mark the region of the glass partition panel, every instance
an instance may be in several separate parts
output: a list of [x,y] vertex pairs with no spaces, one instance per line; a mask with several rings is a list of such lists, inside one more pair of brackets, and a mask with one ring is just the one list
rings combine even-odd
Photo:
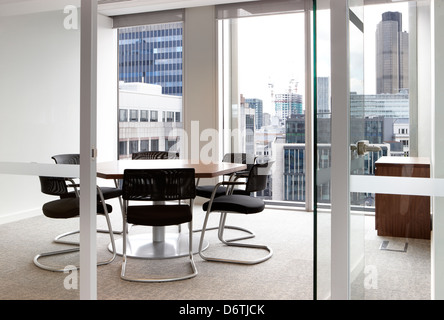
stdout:
[[[364,231],[364,216],[361,212],[353,210],[353,205],[360,204],[365,197],[365,194],[354,193],[350,192],[350,206],[349,255],[350,281],[350,295],[351,299],[363,299],[364,295],[363,286],[363,275],[365,260]],[[350,1],[349,20],[349,70],[350,101],[353,96],[364,92],[364,10],[363,0],[355,0]],[[355,147],[362,138],[365,120],[362,113],[350,113],[349,133],[351,150],[350,169],[350,174],[362,174],[365,168],[364,163],[364,157],[357,155]],[[363,108],[363,100],[356,104]]]
[[[0,177],[2,181],[0,185],[0,223],[11,223],[11,227],[17,228],[16,232],[21,234],[20,225],[17,221],[24,219],[33,219],[32,224],[50,226],[54,221],[43,216],[41,207],[45,203],[59,198],[54,196],[45,195],[41,191],[39,176],[79,177],[79,165],[56,165],[51,156],[66,153],[79,153],[80,117],[80,0],[53,1],[8,1],[0,3],[0,40],[2,47],[0,54],[0,94],[1,98],[0,119]],[[17,258],[18,263],[30,263],[37,253],[49,249],[35,244],[33,238],[38,239],[37,244],[50,244],[56,235],[36,227],[23,241],[27,241],[29,250],[15,251],[9,255]],[[21,287],[21,281],[28,281],[22,274],[9,274],[9,281],[15,281],[15,287]],[[37,290],[46,290],[44,278],[33,277]],[[66,290],[66,296],[53,298],[78,298],[79,290]],[[15,292],[11,290],[9,299],[22,298],[14,296]],[[64,286],[62,277],[59,286]],[[45,296],[50,297],[52,293],[48,292]],[[26,247],[26,243],[22,243],[22,247]],[[54,232],[58,231],[54,226]]]
[[314,10],[313,41],[314,45],[314,107],[314,128],[315,142],[314,155],[315,183],[314,237],[315,243],[315,269],[314,298],[321,300],[330,298],[331,292],[331,181],[330,177],[331,161],[331,90],[330,43],[330,1],[324,0],[316,1],[316,6]]

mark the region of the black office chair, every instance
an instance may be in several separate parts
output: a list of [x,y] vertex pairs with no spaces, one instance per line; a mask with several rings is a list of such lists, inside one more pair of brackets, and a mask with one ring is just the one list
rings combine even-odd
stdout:
[[[250,171],[256,161],[256,157],[252,154],[244,153],[228,153],[224,155],[222,162],[226,162],[243,164],[247,164],[247,169],[240,171],[234,173],[228,176],[228,181],[235,181],[239,179],[243,178],[247,179]],[[207,185],[199,186],[199,184],[196,188],[196,195],[205,198],[210,199],[215,192],[214,196],[217,197],[227,194],[229,188],[223,185],[219,185],[215,190],[215,185]],[[240,237],[227,240],[225,241],[235,241],[249,239],[254,238],[255,236],[254,232],[250,230],[236,226],[232,226],[226,225],[225,228],[237,230],[242,231],[247,233],[248,235]],[[211,227],[206,230],[215,230],[220,227]],[[242,193],[242,190],[233,190],[237,193]],[[199,232],[202,230],[195,230],[195,232]],[[232,184],[230,188],[234,189]]]
[[132,153],[132,160],[139,160],[146,159],[144,160],[155,159],[179,159],[179,153],[166,151],[142,151],[140,152]]
[[[114,187],[102,186],[97,186],[97,202],[101,201],[102,199],[107,200],[118,198],[120,207],[123,213],[123,205],[121,197],[122,191],[119,186]],[[57,164],[80,164],[80,154],[59,154],[51,157],[55,162]],[[62,238],[72,234],[78,233],[80,231],[76,231],[68,232],[55,238],[55,242],[61,243],[72,244],[76,244],[68,241],[60,240]],[[78,190],[69,192],[66,196],[65,194],[64,197],[72,197],[79,196],[74,193],[79,191]],[[107,233],[109,230],[96,230],[102,233]],[[121,234],[121,231],[114,231],[113,234]],[[72,186],[72,180],[71,183]]]
[[[80,164],[80,155],[78,154],[58,154],[60,155],[55,155],[51,157],[55,162],[57,164]],[[107,200],[115,198],[120,198],[122,191],[118,186],[114,187],[107,187],[101,186],[98,190],[98,200],[101,200],[99,199],[99,195],[100,191],[103,195],[103,199]]]
[[[234,173],[228,176],[228,180],[236,180],[240,178],[247,178],[248,174],[257,159],[254,155],[245,153],[228,153],[224,155],[222,162],[246,164],[248,169],[240,171]],[[199,184],[196,188],[196,196],[203,197],[209,199],[214,191],[214,185],[207,185],[199,186]],[[219,186],[219,187],[216,191],[216,196],[225,195],[227,191],[227,187],[223,186]]]
[[[175,159],[179,159],[179,153],[177,152],[161,151],[142,151],[138,152],[132,153],[132,160],[160,160]],[[181,225],[178,225],[178,229],[180,233],[181,231]]]
[[[197,276],[197,270],[193,259],[192,246],[192,233],[193,203],[195,196],[195,169],[185,168],[187,169],[128,169],[124,171],[123,186],[123,194],[125,217],[123,244],[123,259],[121,273],[121,278],[125,280],[143,282],[162,282],[188,279]],[[167,226],[188,223],[189,231],[189,257],[192,269],[192,273],[182,276],[178,276],[163,278],[138,278],[126,276],[128,236],[127,231],[128,223],[147,226]],[[145,205],[138,204],[134,204],[138,202],[150,202]]]
[[[265,209],[265,205],[262,199],[250,196],[252,193],[266,189],[267,179],[271,169],[273,162],[266,162],[268,163],[255,164],[250,171],[246,182],[232,181],[223,181],[217,184],[209,201],[204,203],[203,208],[206,212],[199,245],[199,254],[204,260],[211,261],[245,264],[255,264],[263,262],[269,259],[272,255],[272,249],[265,245],[247,244],[224,240],[223,235],[226,219],[228,213],[247,214],[253,214],[261,212]],[[210,257],[203,254],[203,245],[206,228],[210,214],[214,212],[221,212],[218,237],[220,241],[227,246],[246,247],[250,248],[261,249],[268,251],[267,255],[259,259],[253,260],[239,260]],[[225,186],[229,187],[244,184],[246,189],[242,190],[243,194],[235,194],[230,191],[227,194],[216,197],[216,191],[219,186]]]
[[[76,190],[73,197],[71,192],[68,191],[68,187],[72,186],[75,190],[77,187],[73,180],[71,184],[67,184],[68,179],[57,177],[46,177],[40,176],[41,191],[45,194],[59,197],[59,199],[48,202],[43,205],[42,208],[43,213],[46,217],[54,219],[67,219],[79,217],[80,213],[80,199]],[[52,266],[44,264],[39,261],[40,258],[45,257],[64,254],[79,251],[79,244],[74,242],[62,241],[54,241],[59,243],[76,245],[76,247],[68,249],[48,252],[37,254],[34,258],[34,264],[40,268],[51,271],[60,272],[65,272],[65,266]],[[109,233],[113,251],[112,256],[109,260],[98,262],[98,265],[110,264],[116,257],[116,248],[109,215],[112,211],[112,206],[105,203],[104,199],[102,198],[97,203],[97,214],[102,215],[106,218]]]

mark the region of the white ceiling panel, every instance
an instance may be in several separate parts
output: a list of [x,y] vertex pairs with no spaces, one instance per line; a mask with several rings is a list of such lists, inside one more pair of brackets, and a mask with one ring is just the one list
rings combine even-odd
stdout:
[[258,1],[256,0],[99,0],[99,12],[105,15],[110,16],[146,12],[176,9],[193,7],[213,5],[237,2]]

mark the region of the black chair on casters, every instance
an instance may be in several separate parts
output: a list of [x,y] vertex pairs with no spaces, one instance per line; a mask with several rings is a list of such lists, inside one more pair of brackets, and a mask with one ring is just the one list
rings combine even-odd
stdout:
[[[56,219],[67,219],[79,217],[80,213],[80,199],[77,191],[73,193],[68,192],[68,186],[73,186],[73,188],[78,188],[73,181],[72,184],[67,184],[68,179],[56,177],[46,177],[40,176],[41,191],[46,194],[60,197],[58,199],[45,203],[42,207],[43,214],[49,218]],[[55,242],[68,244],[78,245],[73,248],[62,250],[47,252],[39,254],[34,257],[34,264],[40,268],[51,271],[60,272],[64,272],[66,267],[60,266],[52,266],[43,264],[39,260],[40,258],[45,257],[69,253],[79,251],[78,243],[65,241],[55,241]],[[113,251],[112,256],[109,260],[98,262],[98,265],[110,264],[116,257],[116,248],[113,235],[111,223],[109,215],[112,211],[112,206],[106,204],[103,198],[100,199],[102,200],[97,202],[97,214],[105,216],[108,227]],[[68,233],[58,237],[57,239],[72,233]]]
[[[197,270],[193,259],[192,246],[192,231],[193,203],[195,196],[195,170],[190,168],[184,169],[128,169],[124,171],[123,186],[123,195],[125,218],[123,237],[123,257],[121,273],[121,278],[128,281],[149,282],[164,282],[188,279],[197,276]],[[127,231],[128,223],[147,226],[167,226],[188,223],[189,231],[189,259],[191,264],[192,272],[186,275],[163,278],[141,278],[131,277],[126,274],[126,269],[128,258],[126,252],[128,244],[128,236]],[[134,204],[138,202],[149,202],[149,204]]]
[[[225,227],[226,218],[228,213],[247,214],[253,214],[261,212],[265,209],[265,205],[262,199],[250,196],[250,193],[260,191],[265,189],[268,175],[269,175],[273,162],[259,164],[255,164],[249,172],[249,176],[246,182],[228,181],[221,182],[215,186],[213,196],[203,206],[203,210],[206,212],[199,245],[199,254],[204,260],[211,261],[245,264],[255,264],[263,262],[269,259],[272,255],[272,249],[264,245],[248,244],[229,241],[223,239],[223,234]],[[218,237],[220,241],[227,246],[246,247],[250,248],[261,249],[268,251],[267,255],[259,259],[253,260],[239,260],[211,257],[204,255],[202,247],[207,223],[209,217],[212,212],[221,212]],[[215,197],[217,188],[223,185],[229,187],[241,184],[245,184],[244,194],[235,194],[230,191],[225,195]]]

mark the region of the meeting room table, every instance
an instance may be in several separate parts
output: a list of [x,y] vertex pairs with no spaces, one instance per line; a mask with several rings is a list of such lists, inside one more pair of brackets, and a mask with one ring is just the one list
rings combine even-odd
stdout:
[[[97,177],[101,178],[114,180],[115,184],[119,186],[119,180],[123,179],[125,169],[150,169],[195,168],[196,186],[201,178],[215,178],[219,176],[231,174],[235,172],[244,170],[248,167],[244,164],[240,164],[227,162],[207,162],[182,159],[154,160],[125,160],[127,159],[97,163]],[[129,243],[127,249],[127,255],[134,258],[155,259],[160,259],[186,256],[188,253],[188,234],[183,234],[178,227],[176,232],[167,231],[166,227],[152,227],[152,233],[136,233],[128,236]],[[123,239],[116,239],[116,246],[117,254],[122,255],[123,249]],[[198,253],[199,235],[193,235],[193,252]],[[205,242],[204,249],[208,246],[208,242]],[[110,244],[109,250],[113,251]]]

